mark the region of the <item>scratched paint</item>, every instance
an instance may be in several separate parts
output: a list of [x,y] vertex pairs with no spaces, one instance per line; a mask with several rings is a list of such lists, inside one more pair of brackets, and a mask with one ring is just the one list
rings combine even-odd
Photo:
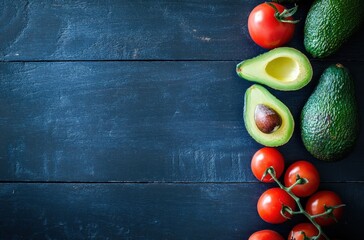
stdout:
[[[270,186],[260,183],[253,177],[249,166],[252,154],[260,147],[247,133],[242,119],[244,90],[252,84],[235,76],[235,64],[265,51],[252,42],[248,33],[245,19],[258,1],[244,0],[157,1],[141,0],[18,0],[1,0],[0,6],[0,119],[0,239],[245,239],[254,231],[266,228],[277,230],[285,235],[298,220],[294,219],[283,225],[269,226],[258,217],[255,204],[261,193]],[[330,235],[343,239],[360,237],[363,203],[361,199],[363,188],[363,164],[360,149],[364,141],[364,134],[360,135],[358,146],[345,161],[327,164],[312,158],[303,147],[297,128],[290,142],[278,149],[284,154],[287,166],[298,158],[314,162],[320,172],[322,180],[321,188],[337,191],[347,204],[344,219],[330,231]],[[290,108],[295,119],[299,118],[300,110],[326,65],[338,61],[349,64],[358,85],[357,89],[362,89],[362,44],[364,36],[361,31],[329,61],[312,61],[315,75],[310,85],[300,91],[288,92],[271,91]],[[298,25],[295,37],[289,46],[303,50],[302,36],[303,24],[302,20]],[[296,17],[303,19],[311,1],[303,1]],[[357,94],[359,105],[364,103],[364,94]]]
[[[261,147],[247,134],[242,117],[244,91],[251,83],[238,78],[234,70],[236,62],[90,62],[50,63],[0,63],[0,127],[3,134],[0,138],[3,147],[0,147],[0,179],[33,180],[45,179],[55,181],[89,180],[100,181],[163,181],[234,182],[257,181],[252,175],[249,169],[249,161],[254,152]],[[325,169],[321,177],[327,181],[362,180],[360,153],[358,149],[344,161],[328,165],[322,162],[316,162],[319,170]],[[273,91],[291,109],[295,119],[299,118],[300,110],[315,84],[311,85],[299,92],[285,93]],[[286,157],[288,163],[301,158],[315,160],[307,152],[301,143],[299,132],[295,131],[291,141],[287,145],[280,148]],[[361,64],[353,62],[351,66],[354,77],[360,78]],[[316,79],[326,64],[314,62]],[[359,93],[359,105],[364,99]],[[363,137],[359,137],[359,145],[363,141]],[[349,178],[344,172],[351,172]],[[20,141],[24,147],[20,148]]]
[[[1,29],[2,35],[5,31],[6,35],[6,38],[4,37],[1,38],[0,52],[2,54],[9,50],[7,49],[13,45],[11,44],[17,43],[24,34],[24,30],[28,27],[29,15],[29,1],[19,1],[16,3],[11,1],[5,2],[3,1],[0,6],[0,13]],[[19,53],[13,53],[14,57],[19,57]]]
[[[269,226],[260,219],[256,211],[256,202],[262,192],[268,188],[267,184],[255,183],[226,184],[222,183],[216,184],[197,183],[193,184],[132,184],[124,183],[102,184],[47,183],[39,184],[5,183],[0,188],[0,215],[8,221],[1,221],[0,228],[7,231],[0,231],[0,237],[6,239],[10,238],[59,239],[193,239],[207,237],[211,239],[243,239],[258,229],[272,228],[286,235],[299,220],[295,218],[284,224],[273,226]],[[363,201],[353,201],[345,207],[345,214],[342,219],[334,228],[328,229],[331,235],[355,239],[361,231],[361,212],[356,209],[363,209]],[[356,199],[362,190],[362,184],[350,182],[344,185],[340,183],[323,184],[323,188],[335,191],[349,199]]]
[[[74,1],[70,0],[50,2],[46,0],[27,1],[23,0],[18,1],[4,0],[0,9],[0,30],[1,34],[0,49],[0,58],[4,60],[115,60],[149,59],[172,60],[240,60],[252,57],[265,51],[252,42],[249,36],[245,22],[246,17],[256,4],[254,1],[247,0],[241,1],[236,0],[227,2],[219,0],[185,1],[181,2],[167,0],[153,1],[135,0],[137,1],[119,0],[97,1]],[[361,59],[361,53],[355,50],[360,48],[364,38],[364,34],[359,34],[335,56],[346,59]],[[290,45],[303,51],[302,34],[303,24],[299,23],[297,27],[296,35]],[[301,4],[297,18],[302,19],[309,6],[308,4]]]

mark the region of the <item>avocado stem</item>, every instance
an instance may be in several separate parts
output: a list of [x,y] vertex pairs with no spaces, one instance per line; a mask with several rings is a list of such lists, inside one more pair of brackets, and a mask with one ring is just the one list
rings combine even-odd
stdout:
[[336,66],[336,67],[340,68],[344,68],[344,67],[341,63],[337,63]]
[[305,235],[305,240],[318,240],[321,236],[325,238],[326,240],[330,240],[328,236],[324,233],[320,225],[316,222],[315,218],[326,215],[330,215],[334,209],[345,206],[345,204],[341,204],[336,206],[328,207],[324,213],[319,214],[315,215],[311,215],[307,212],[305,210],[302,205],[300,201],[300,198],[298,197],[291,191],[293,187],[300,184],[304,184],[308,182],[308,180],[304,178],[299,177],[294,184],[289,187],[285,187],[276,177],[275,171],[273,167],[272,166],[268,168],[267,169],[265,175],[267,174],[271,175],[272,179],[276,182],[279,187],[290,195],[295,201],[300,211],[296,211],[288,210],[286,206],[282,206],[282,210],[281,213],[283,217],[287,218],[288,217],[284,215],[284,212],[287,212],[291,214],[291,215],[302,214],[308,218],[312,224],[316,227],[318,231],[318,235],[310,238],[306,236]]

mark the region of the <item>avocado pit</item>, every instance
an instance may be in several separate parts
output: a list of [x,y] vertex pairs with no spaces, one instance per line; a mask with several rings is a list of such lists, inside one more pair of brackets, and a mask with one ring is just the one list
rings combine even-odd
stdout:
[[282,119],[280,115],[273,109],[263,104],[259,104],[255,107],[254,116],[254,120],[257,127],[261,132],[269,134],[270,133],[277,131],[282,124]]
[[247,131],[252,138],[259,143],[268,147],[277,147],[286,144],[292,136],[294,129],[294,120],[290,111],[286,105],[272,94],[264,87],[258,84],[254,84],[246,90],[244,100],[244,122]]

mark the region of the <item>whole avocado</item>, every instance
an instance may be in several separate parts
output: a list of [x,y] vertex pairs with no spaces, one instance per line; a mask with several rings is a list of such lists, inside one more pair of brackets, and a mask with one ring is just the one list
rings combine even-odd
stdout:
[[330,55],[337,51],[341,46],[361,25],[364,19],[364,0],[315,0],[312,5],[307,15],[304,28],[304,44],[307,51],[314,57],[322,58]]
[[351,151],[355,144],[359,130],[358,109],[355,96],[354,83],[348,70],[340,64],[336,64],[327,68],[323,73],[316,88],[304,106],[301,113],[301,137],[306,148],[312,155],[318,159],[328,161],[333,161],[342,159]]

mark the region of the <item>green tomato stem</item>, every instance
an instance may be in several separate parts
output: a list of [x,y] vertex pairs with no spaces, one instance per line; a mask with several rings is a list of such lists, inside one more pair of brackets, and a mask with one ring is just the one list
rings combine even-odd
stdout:
[[291,187],[285,188],[288,190],[286,191],[291,191],[293,187],[294,188],[296,185],[300,185],[305,183],[309,181],[304,180],[306,181],[302,181],[305,179],[301,178],[298,178],[300,179],[297,179],[295,183],[290,186]]
[[[326,240],[330,240],[326,234],[323,231],[320,225],[316,223],[315,218],[319,216],[316,215],[312,216],[308,213],[305,210],[302,205],[300,201],[300,198],[293,194],[291,190],[293,185],[303,184],[302,183],[299,178],[291,187],[285,187],[276,177],[275,171],[273,167],[269,167],[266,172],[271,175],[272,179],[277,183],[279,187],[290,195],[295,201],[299,209],[299,211],[292,211],[292,215],[295,214],[302,214],[308,218],[312,224],[316,227],[318,231],[318,235],[311,238],[306,238],[310,240],[315,240],[319,239],[320,236],[323,236]],[[329,214],[330,210],[329,212],[328,210],[323,213],[318,215],[322,216],[325,215]],[[301,183],[296,183],[299,182]]]
[[264,2],[274,9],[275,13],[274,15],[276,19],[280,22],[295,24],[299,22],[299,20],[290,20],[286,18],[288,18],[292,16],[297,12],[298,7],[296,4],[294,8],[289,9],[285,9],[280,13],[276,6],[273,4],[269,2]]
[[332,212],[333,211],[331,211],[328,210],[324,212],[319,214],[313,215],[311,215],[311,218],[315,218],[319,217],[324,216]]

